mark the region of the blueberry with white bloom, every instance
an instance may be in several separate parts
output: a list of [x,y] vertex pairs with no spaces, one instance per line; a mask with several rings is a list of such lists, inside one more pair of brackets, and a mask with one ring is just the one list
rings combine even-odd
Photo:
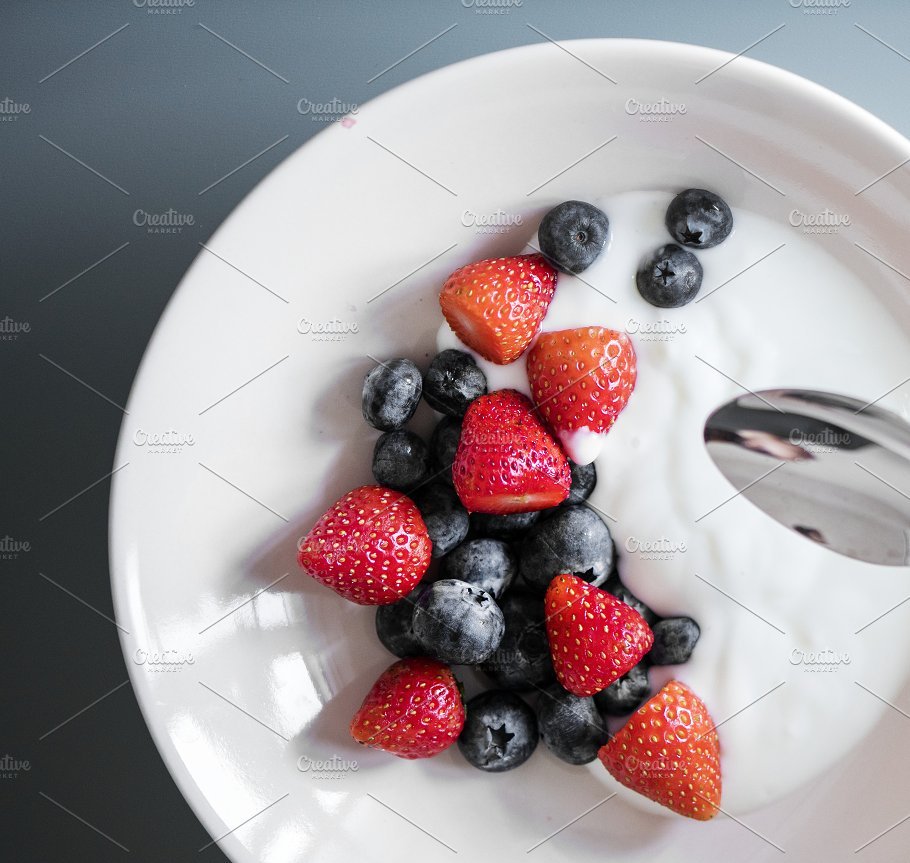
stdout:
[[694,248],[706,249],[716,246],[729,236],[733,227],[733,214],[727,203],[716,194],[707,190],[694,188],[685,190],[674,197],[667,210],[665,220],[667,229],[678,243]]
[[430,471],[430,455],[427,446],[419,436],[405,428],[381,434],[375,445],[372,466],[373,476],[378,484],[397,490],[407,490],[415,487],[426,481]]
[[703,278],[703,269],[698,259],[692,252],[673,243],[669,243],[659,248],[647,256],[641,263],[636,275],[636,284],[641,297],[654,306],[664,308],[672,308],[684,306],[694,299],[701,287]]
[[533,710],[518,696],[513,693],[501,690],[490,690],[470,699],[465,706],[466,716],[464,727],[458,739],[458,748],[469,763],[481,770],[489,772],[501,772],[515,768],[527,761],[537,746],[539,738],[536,717]]
[[410,359],[398,358],[377,365],[365,376],[362,393],[362,412],[365,420],[372,426],[381,431],[392,431],[400,428],[411,419],[420,401],[422,390],[422,376],[416,365]]
[[503,595],[513,582],[517,574],[517,559],[509,545],[503,541],[490,538],[476,538],[464,542],[449,553],[444,562],[446,576],[473,584],[487,591],[498,601],[502,599]]
[[605,247],[609,232],[609,219],[605,213],[590,203],[570,199],[558,205],[545,215],[538,230],[538,236],[541,252],[559,269],[565,272],[575,274],[581,273],[593,263]]
[[457,418],[463,417],[471,401],[487,392],[486,376],[469,353],[454,349],[447,349],[439,353],[432,361],[423,381],[423,396],[431,408],[446,415]]
[[479,664],[489,657],[498,647],[505,631],[502,612],[490,594],[465,582],[453,579],[443,579],[432,584],[419,598],[415,607],[413,622],[414,633],[426,654],[449,664]]
[[522,545],[520,555],[520,573],[528,586],[542,592],[546,590],[555,573],[574,573],[598,587],[606,581],[613,567],[614,544],[608,527],[592,509],[582,504],[557,509],[555,513],[538,522],[528,533]]

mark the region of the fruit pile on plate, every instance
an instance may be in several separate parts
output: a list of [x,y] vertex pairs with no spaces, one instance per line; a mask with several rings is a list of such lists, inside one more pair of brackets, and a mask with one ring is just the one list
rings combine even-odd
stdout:
[[[636,383],[636,355],[627,334],[599,325],[539,333],[561,272],[582,273],[604,249],[610,231],[607,215],[589,203],[567,200],[545,216],[538,231],[541,253],[473,262],[452,273],[439,293],[444,318],[466,347],[491,362],[505,365],[525,356],[532,400],[516,390],[487,391],[486,375],[468,351],[442,350],[424,373],[408,358],[380,363],[365,376],[362,398],[364,420],[381,432],[373,453],[374,482],[347,493],[320,518],[300,544],[297,561],[310,576],[353,603],[376,606],[376,632],[384,647],[400,658],[377,679],[351,723],[351,733],[358,742],[409,759],[433,756],[455,744],[469,763],[489,773],[513,769],[529,759],[541,738],[557,757],[576,765],[598,758],[617,781],[684,816],[706,821],[718,812],[721,790],[718,737],[706,706],[686,685],[674,679],[652,695],[648,667],[686,663],[701,633],[696,622],[686,617],[660,619],[621,583],[610,529],[587,502],[597,482],[595,465],[571,462],[565,453],[577,435],[605,436],[628,402]],[[682,243],[707,247],[725,239],[733,225],[729,208],[713,193],[689,189],[676,197],[667,212],[667,228]],[[661,248],[638,269],[638,292],[655,305],[680,305],[692,299],[702,280],[699,264],[694,292],[692,253],[672,244]],[[451,666],[476,666],[494,686],[466,702]],[[428,444],[406,427],[422,398],[442,416]],[[608,733],[605,717],[627,717],[613,736]]]

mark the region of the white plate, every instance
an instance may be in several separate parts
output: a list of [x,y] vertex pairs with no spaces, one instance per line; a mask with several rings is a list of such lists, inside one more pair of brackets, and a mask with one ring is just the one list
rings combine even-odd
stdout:
[[[794,75],[747,59],[691,46],[631,40],[592,40],[521,48],[461,63],[411,82],[364,106],[348,123],[335,123],[265,179],[207,243],[169,305],[149,346],[130,398],[116,457],[111,520],[112,577],[117,616],[133,685],[157,745],[182,791],[220,847],[235,861],[399,860],[403,849],[423,859],[526,859],[526,851],[604,799],[604,787],[594,772],[569,767],[541,752],[519,771],[492,777],[470,769],[455,751],[416,765],[357,747],[346,732],[350,718],[373,679],[391,660],[374,638],[373,612],[344,602],[295,571],[295,543],[330,502],[367,480],[374,433],[360,420],[359,385],[374,356],[430,357],[440,319],[435,295],[446,274],[466,260],[519,250],[546,209],[566,197],[688,185],[724,188],[731,204],[785,220],[792,209],[850,213],[851,238],[906,272],[907,171],[895,171],[861,194],[856,192],[908,158],[909,142],[855,105]],[[852,859],[852,851],[904,816],[899,799],[910,799],[906,765],[910,740],[903,718],[892,711],[876,728],[874,743],[855,752],[809,791],[739,821],[721,816],[706,825],[644,814],[617,800],[580,819],[532,852],[538,860],[775,860],[781,853],[751,831],[768,834],[795,859]],[[905,278],[846,242],[830,247],[896,310],[906,314]],[[464,214],[521,213],[525,224],[481,235]],[[686,105],[666,122],[644,122],[630,101]],[[883,839],[862,851],[863,861],[892,860],[898,846]],[[318,341],[312,325],[333,322],[340,338]],[[334,759],[331,775],[315,775],[312,763]],[[165,435],[163,448],[149,445],[153,435]]]

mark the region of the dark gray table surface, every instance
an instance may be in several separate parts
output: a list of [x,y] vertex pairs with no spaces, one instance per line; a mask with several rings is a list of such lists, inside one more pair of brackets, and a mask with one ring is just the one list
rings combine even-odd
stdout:
[[[0,690],[0,858],[12,861],[224,860],[199,824],[170,778],[149,737],[132,692],[114,626],[107,555],[107,508],[114,447],[133,376],[158,317],[200,245],[264,175],[324,126],[298,110],[299,101],[361,103],[428,70],[498,49],[552,39],[604,36],[648,37],[708,45],[768,61],[822,83],[874,112],[905,134],[910,133],[910,18],[903,0],[856,0],[824,13],[791,0],[598,0],[567,3],[521,0],[499,14],[486,14],[469,0],[410,0],[406,2],[243,2],[126,0],[102,2],[5,2],[0,7],[0,404],[4,409],[0,432],[0,588],[2,599]],[[194,218],[177,233],[150,234],[136,221],[171,209]]]

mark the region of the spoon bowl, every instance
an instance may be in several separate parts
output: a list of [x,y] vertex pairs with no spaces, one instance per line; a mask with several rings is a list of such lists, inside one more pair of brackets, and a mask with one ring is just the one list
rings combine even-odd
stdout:
[[831,550],[852,558],[881,565],[901,566],[910,564],[910,424],[894,413],[847,396],[809,390],[775,389],[748,393],[721,406],[710,415],[704,427],[705,447],[717,467],[741,494],[782,525]]

